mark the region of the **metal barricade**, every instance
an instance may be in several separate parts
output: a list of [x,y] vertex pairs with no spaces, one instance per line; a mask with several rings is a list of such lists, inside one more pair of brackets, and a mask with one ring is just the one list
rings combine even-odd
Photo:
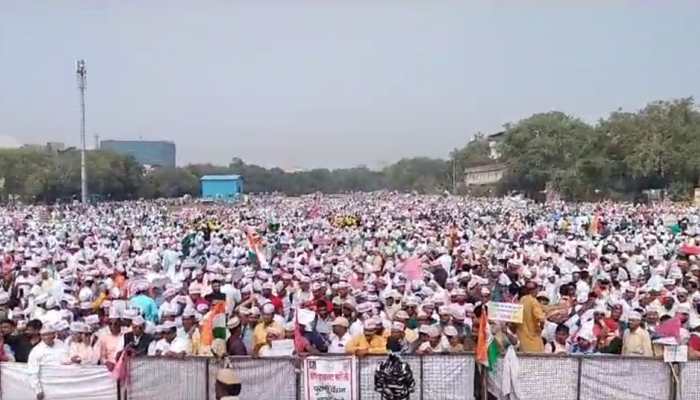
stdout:
[[[522,354],[518,356],[518,376],[520,395],[521,399],[560,400],[577,400],[578,390],[578,359],[570,357],[558,356],[545,356]],[[501,382],[503,382],[503,359],[499,359],[498,366],[494,374],[490,376],[492,381],[489,385],[490,391],[498,397],[500,393]]]
[[678,399],[683,400],[700,399],[700,361],[689,361],[689,362],[682,364],[680,368],[680,387],[678,391],[679,395]]
[[469,354],[440,354],[442,355],[421,356],[420,361],[422,374],[421,381],[422,388],[420,391],[423,399],[463,400],[470,400],[474,398],[474,372],[475,364],[473,355]]
[[[262,400],[266,399],[287,400],[294,400],[298,398],[297,383],[298,374],[295,365],[300,360],[285,357],[279,358],[260,358],[254,359],[247,357],[231,357],[227,359],[229,366],[236,372],[242,384],[242,389],[239,400]],[[209,366],[209,399],[214,400],[216,396],[214,392],[217,370],[223,364],[212,361]]]
[[[692,361],[679,367],[680,385],[675,386],[669,366],[659,359],[612,356],[597,356],[574,357],[519,354],[517,379],[520,398],[526,399],[589,400],[608,399],[631,400],[671,400],[675,392],[677,400],[700,399],[700,361]],[[130,365],[130,380],[126,392],[128,400],[147,400],[158,398],[173,400],[215,400],[214,387],[219,364],[215,359],[195,358],[180,359],[150,357],[133,359]],[[475,366],[473,353],[420,356],[404,356],[413,372],[416,388],[410,399],[417,400],[474,400]],[[229,359],[230,365],[236,372],[242,383],[241,400],[263,400],[268,399],[291,400],[304,399],[304,381],[300,370],[301,358],[263,358],[235,357]],[[374,391],[374,375],[377,367],[384,359],[384,355],[357,358],[358,400],[380,400],[380,395]],[[497,399],[504,377],[502,357],[495,371],[489,374],[489,390]]]
[[180,359],[153,357],[137,358],[130,361],[130,381],[126,388],[128,400],[150,400],[154,399],[183,400],[206,399],[209,389],[207,370],[209,359],[205,358],[196,358]]
[[662,360],[638,357],[602,356],[584,357],[581,362],[580,400],[616,399],[635,400],[658,400],[671,399],[671,384],[670,369]]

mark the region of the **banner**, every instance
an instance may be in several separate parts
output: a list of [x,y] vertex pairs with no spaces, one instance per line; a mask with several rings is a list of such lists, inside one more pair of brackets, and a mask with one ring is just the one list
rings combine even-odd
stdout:
[[309,357],[304,360],[304,376],[306,385],[305,396],[305,400],[353,400],[357,399],[357,392],[356,359],[353,357]]
[[[97,400],[117,400],[117,385],[116,380],[112,379],[108,370],[103,366],[74,366],[59,365],[55,366],[42,366],[41,371],[41,380],[46,400],[72,400],[76,399]],[[2,400],[21,400],[36,399],[36,394],[29,384],[29,376],[26,364],[5,362],[0,366],[1,396]]]
[[516,323],[522,323],[523,317],[523,305],[515,303],[489,302],[488,305],[488,314],[489,320]]

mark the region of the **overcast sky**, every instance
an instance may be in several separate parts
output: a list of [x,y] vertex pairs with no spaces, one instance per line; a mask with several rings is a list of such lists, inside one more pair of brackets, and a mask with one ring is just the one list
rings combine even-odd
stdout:
[[96,132],[103,139],[171,140],[176,142],[178,163],[203,162],[226,163],[235,155],[251,163],[287,168],[377,166],[410,156],[446,157],[451,149],[463,145],[475,132],[496,133],[502,125],[540,111],[561,110],[593,122],[617,107],[635,111],[649,101],[700,94],[700,1],[476,1],[406,0],[154,1],[78,1],[0,0],[0,136],[10,136],[25,144],[60,140],[71,146],[79,143],[79,104],[73,65],[78,57],[88,60],[88,144]]

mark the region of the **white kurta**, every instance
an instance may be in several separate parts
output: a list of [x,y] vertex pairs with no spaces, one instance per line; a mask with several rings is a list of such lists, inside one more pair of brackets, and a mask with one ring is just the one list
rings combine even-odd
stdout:
[[41,381],[41,372],[42,368],[48,365],[61,365],[67,358],[68,354],[68,350],[62,342],[56,340],[51,348],[42,341],[33,348],[28,357],[27,368],[29,375],[29,382],[33,390],[37,393],[43,392],[43,389]]

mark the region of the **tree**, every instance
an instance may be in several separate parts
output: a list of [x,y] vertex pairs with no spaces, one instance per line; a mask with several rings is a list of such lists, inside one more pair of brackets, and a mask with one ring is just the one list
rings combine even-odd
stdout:
[[613,112],[607,120],[601,121],[600,128],[608,136],[609,142],[608,157],[618,162],[619,172],[630,177],[640,186],[660,188],[667,187],[672,181],[684,184],[693,184],[697,182],[700,165],[697,155],[700,150],[700,114],[695,109],[692,97],[671,101],[659,101],[651,103],[637,113]]
[[506,125],[506,137],[502,147],[502,157],[508,162],[510,175],[509,180],[514,184],[515,188],[532,193],[544,190],[548,182],[552,182],[557,190],[569,191],[577,187],[580,183],[577,169],[579,160],[585,151],[593,145],[596,139],[593,128],[580,120],[560,112],[550,112],[541,114],[536,114],[513,125]]

